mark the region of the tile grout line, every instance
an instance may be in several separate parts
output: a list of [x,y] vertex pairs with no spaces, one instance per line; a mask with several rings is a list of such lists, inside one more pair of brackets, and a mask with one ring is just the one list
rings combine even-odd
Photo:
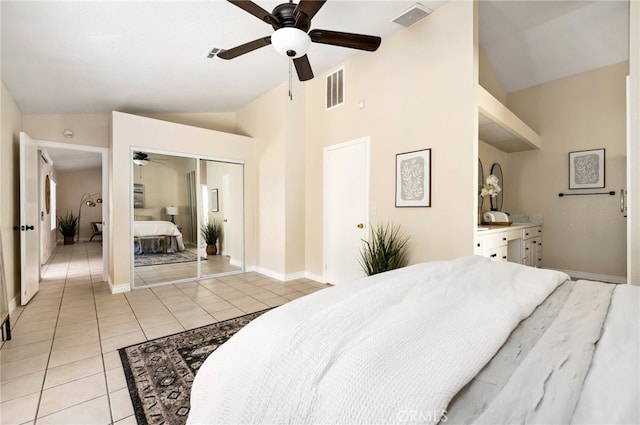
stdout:
[[100,355],[102,366],[102,370],[106,392],[106,398],[109,412],[110,424],[114,424],[113,410],[111,401],[111,397],[107,375],[106,363],[105,363],[100,326],[100,321],[98,313],[98,309],[96,299],[94,280],[90,264],[88,251],[86,251],[86,257],[93,300],[96,319],[96,323],[98,335],[98,341],[100,349]]
[[[56,334],[58,330],[58,324],[62,310],[62,305],[66,288],[68,276],[69,266],[69,261],[67,263],[64,282],[60,299],[58,307],[58,313],[56,319],[54,330],[51,341],[51,344],[49,349],[49,353],[45,367],[44,372],[41,388],[39,394],[38,401],[33,422],[35,424],[37,424],[41,405],[45,389],[44,387],[45,385],[54,344]],[[57,245],[51,257],[54,260],[58,252],[59,246]],[[47,267],[47,271],[48,271],[50,264]]]

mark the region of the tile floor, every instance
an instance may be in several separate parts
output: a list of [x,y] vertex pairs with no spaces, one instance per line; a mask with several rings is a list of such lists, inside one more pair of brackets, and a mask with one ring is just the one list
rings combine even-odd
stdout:
[[102,262],[99,244],[89,242],[58,247],[51,260],[45,267],[40,290],[27,306],[16,308],[12,315],[12,340],[4,342],[0,348],[1,379],[0,394],[0,423],[5,424],[136,424],[117,348],[280,305],[326,286],[306,279],[282,283],[255,273],[250,273],[134,291],[112,296],[106,283],[102,282]]
[[[136,287],[144,286],[169,281],[198,277],[197,262],[180,263],[145,266],[136,266],[134,269]],[[229,263],[229,257],[221,255],[212,255],[201,262],[201,272],[203,276],[235,271],[239,271],[239,267],[234,266]],[[190,252],[197,253],[197,248],[185,248]]]

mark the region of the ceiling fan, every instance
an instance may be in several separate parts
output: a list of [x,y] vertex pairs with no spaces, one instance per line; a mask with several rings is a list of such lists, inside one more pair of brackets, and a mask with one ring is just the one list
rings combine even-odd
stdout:
[[312,19],[327,0],[301,0],[297,5],[291,0],[275,7],[271,13],[249,0],[227,0],[231,3],[272,26],[275,31],[271,36],[263,37],[218,53],[219,57],[223,59],[232,59],[257,49],[271,44],[277,52],[292,59],[300,81],[311,80],[314,76],[309,60],[306,54],[312,42],[344,47],[373,52],[377,50],[381,42],[381,37],[350,33],[318,29],[309,30]]
[[167,160],[168,159],[154,158],[150,158],[148,154],[141,152],[134,152],[133,157],[133,162],[135,165],[142,166],[146,165],[150,162],[158,163],[161,164],[165,164]]

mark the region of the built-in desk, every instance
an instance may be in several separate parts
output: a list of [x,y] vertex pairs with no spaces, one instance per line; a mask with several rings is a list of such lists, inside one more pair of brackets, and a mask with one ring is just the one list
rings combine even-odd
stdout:
[[487,228],[487,230],[478,230],[476,238],[475,254],[487,257],[494,261],[508,261],[515,262],[535,267],[542,267],[542,223],[515,223],[510,226],[500,226],[482,225],[478,228]]

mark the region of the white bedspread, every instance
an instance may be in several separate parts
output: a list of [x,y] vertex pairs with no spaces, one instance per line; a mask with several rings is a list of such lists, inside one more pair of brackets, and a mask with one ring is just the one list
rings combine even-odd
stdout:
[[182,234],[174,223],[167,221],[134,221],[134,237],[147,237],[163,235],[168,236],[175,236],[178,246],[178,250],[180,251],[184,250],[184,246]]
[[589,372],[585,380],[583,390],[572,419],[572,424],[640,424],[640,287],[629,285],[617,285],[611,303],[601,339],[598,343]]
[[582,280],[575,283],[566,302],[553,322],[518,366],[502,390],[491,402],[483,413],[472,423],[477,424],[569,424],[583,387],[584,380],[592,360],[594,348],[600,336],[615,285],[608,285],[596,282]]
[[488,362],[520,321],[527,316],[561,283],[569,277],[563,273],[531,268],[508,262],[493,263],[481,257],[465,257],[451,262],[424,263],[324,290],[285,305],[256,319],[210,356],[200,369],[193,384],[189,423],[437,423],[451,398]]

